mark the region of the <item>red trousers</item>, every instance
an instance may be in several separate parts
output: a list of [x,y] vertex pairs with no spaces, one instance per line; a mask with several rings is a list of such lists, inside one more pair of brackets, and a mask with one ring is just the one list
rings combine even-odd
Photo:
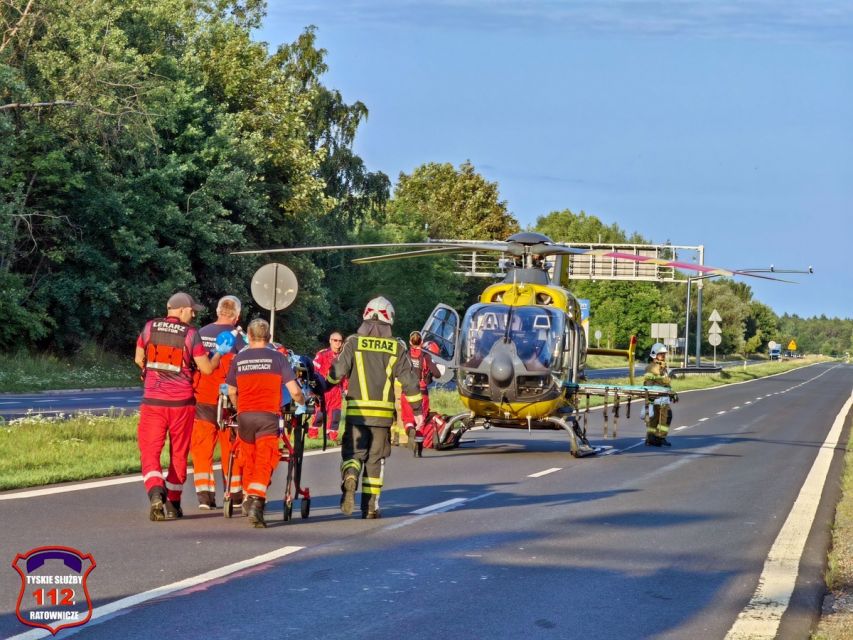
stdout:
[[[409,425],[414,426],[415,423],[414,412],[410,404],[404,394],[401,398],[401,418],[407,429]],[[426,420],[426,417],[429,412],[429,397],[427,392],[422,392],[422,415]]]
[[322,417],[325,421],[326,432],[339,430],[342,410],[342,391],[340,385],[336,385],[325,391],[324,396],[325,414],[316,413],[312,421],[312,427],[319,429],[321,425],[319,423]]
[[[138,440],[143,478],[147,492],[156,487],[165,487],[167,491],[167,498],[172,501],[180,501],[183,487],[187,474],[187,458],[190,445],[195,409],[193,405],[177,407],[166,407],[141,404],[138,428]],[[160,461],[161,454],[168,434],[170,454],[168,472],[164,480]]]
[[[213,469],[214,451],[218,441],[220,447],[222,466],[222,475],[224,480],[227,470],[227,466],[231,448],[229,429],[219,429],[214,423],[200,419],[196,417],[193,424],[190,452],[193,462],[193,472],[195,489],[196,493],[204,491],[216,492],[216,482]],[[232,475],[232,492],[234,492],[233,483],[234,479]]]
[[280,461],[279,444],[279,436],[265,435],[257,438],[254,443],[248,443],[242,440],[238,442],[239,461],[241,465],[244,478],[244,484],[247,494],[262,498],[266,498],[267,489],[274,471]]

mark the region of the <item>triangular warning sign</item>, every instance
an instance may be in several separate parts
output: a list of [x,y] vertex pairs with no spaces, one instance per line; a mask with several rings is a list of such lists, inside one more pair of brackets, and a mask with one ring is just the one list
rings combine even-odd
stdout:
[[723,320],[722,319],[719,313],[716,309],[714,309],[708,319],[712,322],[720,322]]
[[710,334],[722,334],[721,329],[718,323],[715,321],[710,328],[708,332]]
[[797,343],[792,339],[789,343],[787,349],[790,351],[796,351],[797,349]]

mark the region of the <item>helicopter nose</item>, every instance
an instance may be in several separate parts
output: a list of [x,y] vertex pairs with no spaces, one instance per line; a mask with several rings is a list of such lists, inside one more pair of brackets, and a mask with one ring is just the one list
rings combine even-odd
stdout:
[[514,369],[512,360],[508,354],[504,353],[500,353],[493,359],[490,369],[490,377],[497,385],[504,388],[508,386],[513,379]]

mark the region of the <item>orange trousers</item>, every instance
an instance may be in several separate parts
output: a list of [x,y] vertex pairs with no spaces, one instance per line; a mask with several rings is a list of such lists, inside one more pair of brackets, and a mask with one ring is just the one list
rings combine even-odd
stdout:
[[[213,423],[196,418],[193,424],[193,428],[190,449],[193,461],[193,472],[195,492],[209,491],[215,493],[216,489],[216,481],[213,467],[214,451],[218,441],[221,454],[223,485],[225,486],[228,462],[232,446],[230,440],[230,429],[221,430]],[[232,494],[242,491],[242,476],[237,459],[232,469],[232,474],[230,490]]]
[[254,443],[248,443],[242,440],[238,442],[239,461],[242,468],[247,496],[251,495],[262,498],[266,498],[267,489],[271,481],[272,475],[280,460],[279,444],[279,436],[269,435],[257,437]]

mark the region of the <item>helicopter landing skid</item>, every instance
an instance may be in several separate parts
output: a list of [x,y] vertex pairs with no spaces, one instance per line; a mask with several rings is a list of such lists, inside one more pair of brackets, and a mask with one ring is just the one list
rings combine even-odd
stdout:
[[599,453],[605,449],[602,447],[593,447],[590,443],[580,426],[577,420],[573,418],[560,418],[553,416],[546,418],[546,421],[553,423],[568,432],[570,439],[570,451],[573,456],[577,458],[590,456]]
[[[471,414],[467,412],[448,418],[445,422],[444,428],[436,436],[434,447],[437,450],[447,450],[456,448],[460,446],[462,436],[470,429],[474,426],[474,422],[470,420]],[[461,420],[463,427],[460,429],[453,430],[453,424]],[[476,441],[465,441],[466,444]]]

